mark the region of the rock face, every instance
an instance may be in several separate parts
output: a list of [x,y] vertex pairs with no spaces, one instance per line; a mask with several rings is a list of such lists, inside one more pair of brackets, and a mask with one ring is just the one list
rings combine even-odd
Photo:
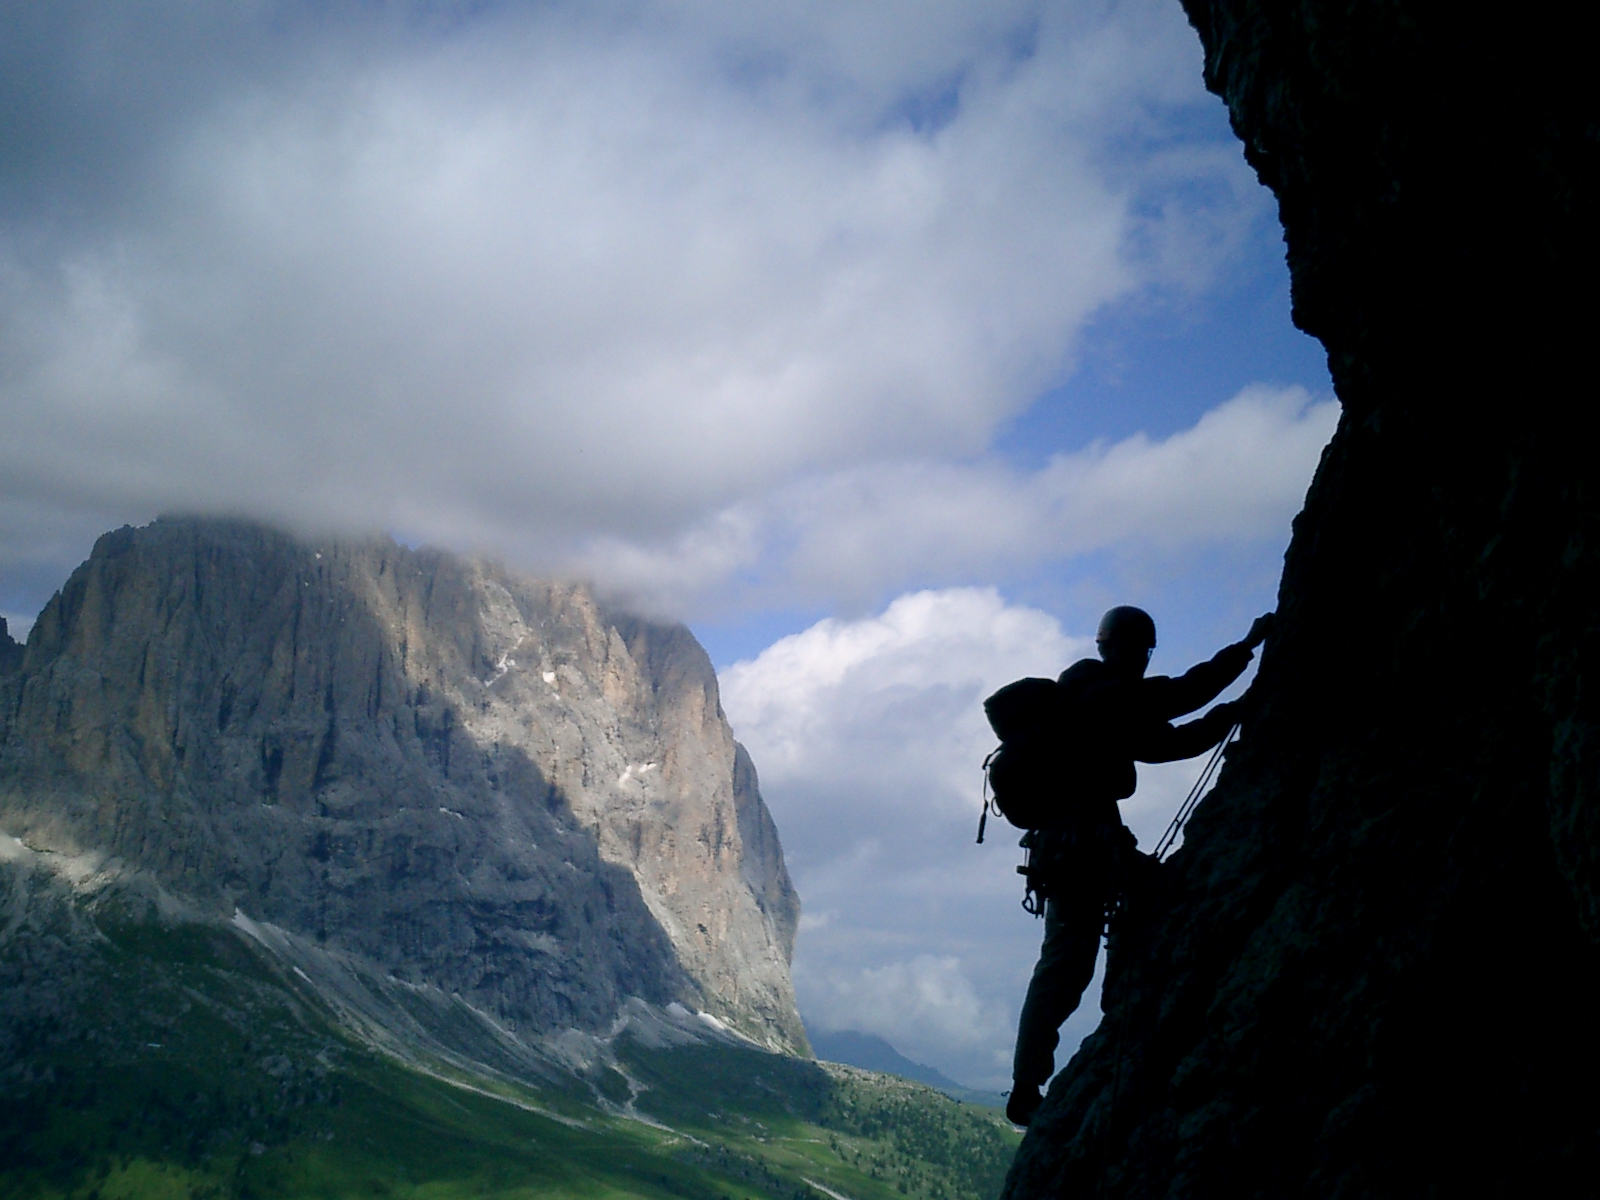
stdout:
[[11,637],[6,619],[0,616],[0,676],[20,665],[23,655],[23,648]]
[[166,520],[108,534],[39,617],[20,660],[0,642],[0,829],[34,848],[128,865],[201,912],[262,922],[372,966],[380,975],[453,993],[513,1031],[603,1030],[631,998],[701,1009],[772,1049],[806,1050],[788,971],[799,907],[752,766],[723,719],[711,664],[688,630],[605,611],[582,586],[523,580],[495,566],[383,542],[305,541],[242,522]]
[[1458,6],[1327,0],[1184,0],[1205,45],[1207,83],[1225,99],[1253,166],[1280,198],[1298,324],[1324,341],[1345,414],[1297,521],[1281,587],[1278,631],[1262,660],[1256,716],[1112,959],[1104,1022],[1053,1086],[1014,1164],[1007,1196],[1232,1197],[1592,1193],[1600,1156],[1600,958],[1600,462],[1577,422],[1589,396],[1600,172],[1592,6],[1550,7],[1526,14]]

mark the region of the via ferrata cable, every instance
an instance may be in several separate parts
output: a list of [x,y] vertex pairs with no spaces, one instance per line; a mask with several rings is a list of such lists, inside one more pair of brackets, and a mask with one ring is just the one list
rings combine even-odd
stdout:
[[1236,722],[1218,745],[1166,831],[1154,849],[1154,858],[1164,860],[1175,844],[1178,837],[1201,797],[1219,771],[1226,749],[1241,726]]

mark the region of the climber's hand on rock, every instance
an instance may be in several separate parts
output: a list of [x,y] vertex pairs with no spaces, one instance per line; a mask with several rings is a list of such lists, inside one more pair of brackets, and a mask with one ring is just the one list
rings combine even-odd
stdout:
[[1244,641],[1246,648],[1253,650],[1260,645],[1271,635],[1275,620],[1275,613],[1270,612],[1255,619],[1250,628]]

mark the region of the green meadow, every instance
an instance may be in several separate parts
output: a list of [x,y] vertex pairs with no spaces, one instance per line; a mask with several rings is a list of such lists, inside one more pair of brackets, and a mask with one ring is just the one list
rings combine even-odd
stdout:
[[899,1200],[985,1200],[997,1196],[1018,1137],[996,1110],[956,1102],[932,1089],[892,1077],[722,1045],[653,1049],[619,1037],[615,1062],[584,1078],[558,1075],[529,1082],[403,1063],[355,1041],[257,952],[226,930],[133,923],[102,927],[111,935],[91,954],[50,961],[39,956],[37,942],[5,946],[7,987],[58,988],[60,1003],[11,1022],[13,1060],[0,1078],[0,1196],[44,1200],[245,1200],[249,1198],[690,1197],[708,1200]]

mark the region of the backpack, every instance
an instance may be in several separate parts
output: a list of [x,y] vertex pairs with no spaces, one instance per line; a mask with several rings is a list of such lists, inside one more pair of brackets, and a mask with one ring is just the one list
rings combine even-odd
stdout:
[[1029,677],[1006,685],[984,701],[985,714],[1002,744],[984,760],[985,794],[977,841],[982,842],[990,807],[1014,826],[1027,830],[1046,828],[1065,818],[1066,759],[1070,756],[1071,729],[1069,691],[1055,680]]

